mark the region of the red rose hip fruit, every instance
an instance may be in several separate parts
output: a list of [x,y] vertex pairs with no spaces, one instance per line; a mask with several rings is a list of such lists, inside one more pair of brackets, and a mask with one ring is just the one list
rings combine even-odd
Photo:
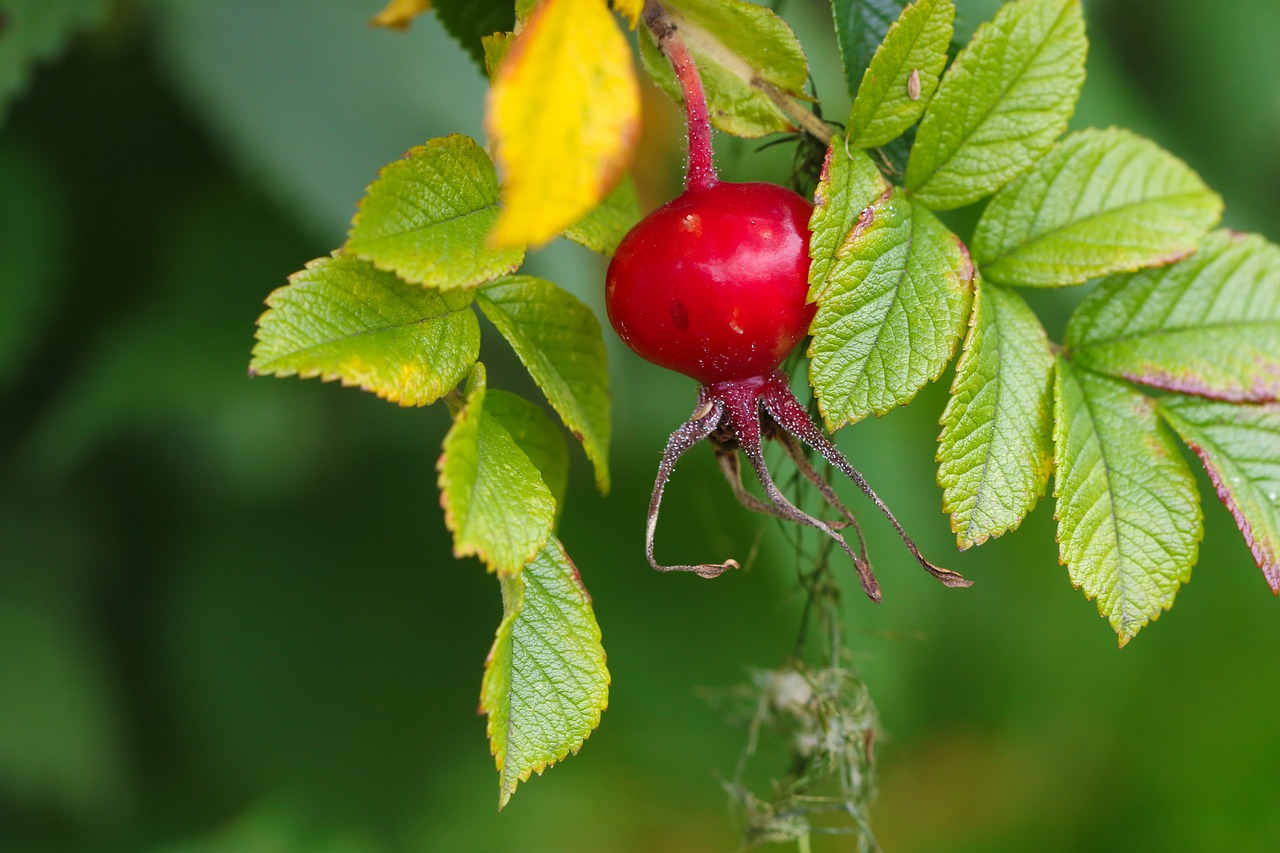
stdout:
[[606,302],[609,319],[622,340],[644,359],[708,384],[766,375],[777,368],[806,333],[817,306],[806,305],[810,259],[808,255],[810,202],[775,184],[718,182],[708,187],[692,189],[651,213],[631,230],[617,248],[606,275]]

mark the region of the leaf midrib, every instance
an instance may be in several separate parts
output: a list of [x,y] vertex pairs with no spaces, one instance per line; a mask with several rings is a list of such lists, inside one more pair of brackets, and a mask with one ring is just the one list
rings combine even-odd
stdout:
[[[867,357],[863,359],[862,363],[855,376],[854,382],[855,386],[862,383],[866,377],[872,355],[879,350],[881,338],[888,324],[887,319],[894,306],[899,304],[903,283],[908,277],[908,266],[911,258],[916,235],[917,225],[914,212],[908,209],[909,234],[906,240],[903,267],[899,272],[892,288],[893,300],[885,316],[885,321],[878,324],[874,340],[868,350]],[[875,406],[871,406],[871,389],[868,384],[867,391],[867,399],[868,407],[874,411]],[[910,340],[910,332],[907,339]]]
[[341,335],[321,341],[314,342],[304,346],[273,357],[269,362],[263,362],[262,369],[269,369],[269,365],[286,358],[290,358],[330,346],[347,340],[399,330],[444,319],[453,315],[462,313],[462,311],[450,311],[443,314],[425,317],[416,320],[365,329]]
[[1099,339],[1078,344],[1071,348],[1076,353],[1143,340],[1157,340],[1163,337],[1204,331],[1209,332],[1224,332],[1242,328],[1274,326],[1280,333],[1280,318],[1257,320],[1228,320],[1205,323],[1189,326],[1136,331],[1132,333]]
[[[882,105],[889,99],[893,83],[899,80],[902,69],[906,67],[916,48],[927,32],[933,16],[937,11],[936,5],[924,17],[919,30],[911,40],[903,54],[901,59],[886,78],[887,82],[874,100],[868,100],[868,113],[870,117],[864,127],[854,133],[854,137],[864,137],[878,123],[892,121],[894,116],[885,117],[877,115]],[[864,83],[874,63],[874,55],[863,75]],[[899,25],[896,20],[889,29]],[[854,108],[857,109],[857,99],[855,95]],[[901,96],[894,99],[900,102]],[[862,87],[860,83],[859,93]]]
[[[943,159],[938,160],[916,188],[917,192],[925,187],[944,166],[950,162],[972,137],[986,122],[997,106],[1004,101],[1007,94],[1025,75],[1028,69],[1050,42],[1050,37],[1046,37],[1014,76],[1010,77],[1008,83],[990,103],[983,112],[981,117]],[[1050,27],[1049,34],[1054,33],[1071,6],[1071,2],[1066,2]],[[937,103],[936,93],[932,103]]]
[[1077,377],[1071,377],[1080,390],[1085,412],[1089,420],[1092,438],[1097,442],[1100,462],[1105,480],[1105,497],[1109,510],[1107,515],[1113,535],[1115,548],[1116,564],[1113,570],[1115,575],[1115,584],[1112,588],[1112,592],[1123,581],[1123,573],[1119,569],[1125,558],[1119,523],[1119,518],[1114,491],[1112,487],[1112,475],[1113,469],[1108,460],[1106,445],[1098,428],[1098,420],[1095,415],[1094,404],[1083,382]]
[[1165,196],[1137,200],[1091,214],[1085,217],[1065,222],[1039,233],[1028,237],[1006,249],[1000,254],[980,265],[983,268],[991,268],[1008,258],[1017,256],[1022,251],[1065,231],[1146,205],[1165,203],[1185,199],[1203,198],[1209,193],[1205,191],[1188,191]]
[[[426,224],[378,236],[358,236],[353,234],[348,241],[348,248],[354,242],[359,247],[379,244],[427,232],[445,225],[463,220],[491,210],[496,210],[498,206],[497,202],[492,202],[481,207],[455,214],[446,218],[432,221]],[[356,248],[351,250],[358,255],[362,253]],[[358,227],[352,231],[359,231]]]

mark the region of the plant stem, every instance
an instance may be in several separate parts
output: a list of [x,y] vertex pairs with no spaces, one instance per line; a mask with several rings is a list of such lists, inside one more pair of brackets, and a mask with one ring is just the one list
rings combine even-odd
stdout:
[[706,97],[698,70],[675,24],[656,0],[646,0],[643,15],[646,26],[653,35],[659,49],[670,62],[681,87],[687,120],[688,144],[688,168],[685,184],[686,190],[707,189],[717,184],[711,141],[711,128]]
[[782,111],[806,132],[826,145],[830,145],[834,132],[830,126],[794,97],[757,77],[750,81],[752,86],[762,92]]

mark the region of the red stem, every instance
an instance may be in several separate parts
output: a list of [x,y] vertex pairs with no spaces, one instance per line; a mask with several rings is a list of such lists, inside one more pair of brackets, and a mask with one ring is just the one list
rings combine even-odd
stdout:
[[688,137],[688,168],[685,184],[686,190],[708,189],[717,183],[711,140],[711,128],[706,97],[698,70],[675,24],[656,0],[646,0],[644,11],[645,24],[653,35],[659,49],[669,60],[681,87],[686,114]]

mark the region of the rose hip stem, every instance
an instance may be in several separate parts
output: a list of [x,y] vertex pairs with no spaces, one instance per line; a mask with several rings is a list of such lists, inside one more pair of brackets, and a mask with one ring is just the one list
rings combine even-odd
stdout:
[[688,168],[685,184],[686,190],[707,189],[717,183],[711,141],[711,128],[706,97],[698,70],[676,25],[656,0],[646,0],[643,12],[643,18],[658,47],[671,64],[681,88],[687,120],[688,144]]

